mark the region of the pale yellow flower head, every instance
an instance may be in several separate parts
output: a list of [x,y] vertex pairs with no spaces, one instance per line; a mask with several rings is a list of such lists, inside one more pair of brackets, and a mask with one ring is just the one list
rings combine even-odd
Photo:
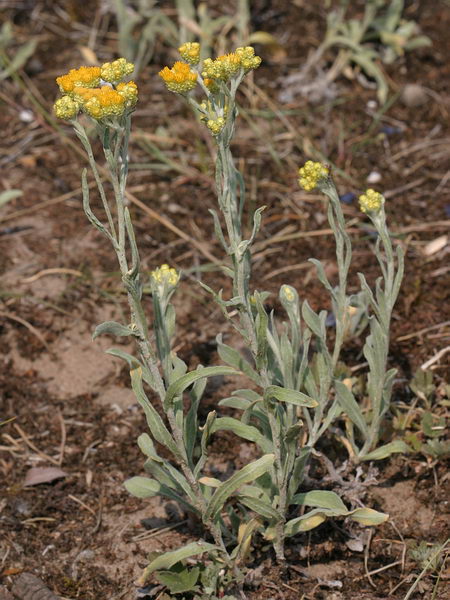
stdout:
[[157,286],[158,290],[161,295],[173,288],[178,284],[180,276],[176,269],[170,267],[166,264],[164,264],[151,272],[151,279],[153,283]]
[[292,287],[288,285],[285,284],[281,286],[280,291],[280,295],[281,299],[289,303],[291,303],[295,302],[295,301],[298,296],[296,290]]
[[187,93],[195,87],[197,80],[197,74],[192,71],[191,70],[189,65],[178,60],[171,69],[165,67],[159,72],[159,76],[163,79],[166,85],[169,90],[180,94]]
[[307,161],[304,166],[299,169],[299,185],[306,191],[310,191],[314,189],[318,186],[319,182],[326,180],[329,174],[329,170],[326,166],[319,162]]
[[75,118],[80,110],[80,103],[73,99],[69,96],[64,96],[57,100],[54,105],[54,112],[57,118],[68,120]]
[[126,106],[124,97],[117,91],[108,86],[104,86],[92,89],[86,88],[74,88],[74,97],[82,103],[83,110],[90,116],[98,120],[120,116],[124,113]]
[[207,120],[206,124],[214,136],[216,136],[220,134],[220,133],[223,129],[225,125],[225,120],[223,117],[219,117],[216,119],[211,119]]
[[209,58],[204,61],[203,66],[202,77],[209,79],[218,79],[223,81],[227,81],[241,69],[241,61],[239,56],[233,52],[225,55],[222,55],[213,60]]
[[192,65],[198,64],[200,57],[200,44],[196,42],[187,42],[179,47],[178,51],[183,59],[188,63]]
[[242,68],[247,71],[249,70],[258,68],[263,60],[259,56],[255,56],[255,52],[253,47],[248,46],[246,47],[240,47],[236,49],[235,54],[239,56]]
[[202,77],[209,79],[227,81],[232,77],[242,70],[247,71],[257,68],[261,63],[261,58],[255,55],[252,46],[237,48],[235,52],[220,56],[213,60],[209,58],[204,61],[203,66]]
[[56,81],[59,86],[61,92],[68,94],[72,93],[75,87],[93,88],[99,86],[101,75],[101,71],[100,67],[89,67],[83,66],[78,69],[72,69],[66,74],[56,78]]
[[129,62],[124,58],[120,58],[112,62],[108,62],[103,64],[101,68],[101,79],[107,82],[115,84],[121,81],[125,77],[133,73],[134,69],[134,64]]
[[138,88],[135,82],[131,81],[127,83],[119,83],[116,87],[117,92],[124,98],[126,108],[131,108],[135,106],[137,102],[138,98]]
[[372,213],[377,214],[381,209],[384,204],[385,199],[382,194],[372,189],[367,189],[365,193],[359,196],[359,202],[360,210],[364,213]]

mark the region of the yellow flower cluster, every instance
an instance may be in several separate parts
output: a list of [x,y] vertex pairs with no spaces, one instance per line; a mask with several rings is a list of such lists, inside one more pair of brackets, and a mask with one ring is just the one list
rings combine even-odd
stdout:
[[120,58],[112,62],[108,62],[103,64],[101,68],[101,77],[104,81],[115,84],[121,81],[125,77],[133,73],[134,69],[134,64],[129,62],[124,58]]
[[[118,117],[136,105],[138,98],[138,87],[133,81],[127,82],[119,82],[134,70],[134,65],[122,57],[115,61],[103,64],[102,67],[87,67],[83,66],[78,69],[72,69],[66,74],[56,79],[60,89],[65,95],[54,103],[54,111],[57,117],[67,120],[75,118],[81,109],[96,120]],[[100,86],[102,80],[111,84]]]
[[198,64],[200,57],[200,44],[196,42],[187,42],[178,48],[178,51],[183,59],[188,63],[192,65]]
[[218,117],[217,119],[210,119],[206,121],[206,124],[214,136],[217,136],[223,129],[225,125],[226,120],[222,117]]
[[172,287],[176,286],[179,280],[179,274],[175,268],[170,268],[168,264],[164,264],[151,272],[151,277],[154,282],[159,286],[163,286]]
[[167,66],[159,72],[159,76],[163,79],[166,85],[169,90],[180,94],[187,93],[195,87],[197,80],[197,74],[191,71],[189,64],[177,61],[170,70]]
[[123,114],[125,107],[125,98],[117,91],[108,86],[103,86],[99,88],[85,88],[79,87],[75,88],[74,93],[75,100],[79,101],[85,112],[95,119],[109,118]]
[[62,93],[70,94],[74,89],[76,87],[92,88],[96,87],[100,84],[101,74],[101,67],[89,67],[83,66],[78,69],[72,69],[66,74],[57,78],[56,81]]
[[245,47],[240,47],[236,49],[235,53],[239,56],[241,63],[242,68],[247,71],[258,68],[260,65],[262,60],[259,56],[255,56],[254,48],[250,46]]
[[364,213],[378,213],[382,207],[385,200],[382,194],[372,189],[367,189],[365,193],[359,197],[359,202],[360,210]]
[[74,100],[68,96],[64,96],[57,100],[54,105],[54,110],[56,117],[62,119],[67,120],[75,118],[79,111],[81,107],[80,103]]
[[310,191],[316,188],[319,182],[325,180],[328,176],[329,170],[326,166],[319,162],[307,161],[304,166],[299,169],[299,185],[306,191]]
[[255,55],[252,46],[237,48],[235,52],[220,56],[213,60],[209,58],[204,61],[203,66],[202,76],[207,79],[227,81],[242,69],[247,72],[258,67],[261,63],[261,58]]

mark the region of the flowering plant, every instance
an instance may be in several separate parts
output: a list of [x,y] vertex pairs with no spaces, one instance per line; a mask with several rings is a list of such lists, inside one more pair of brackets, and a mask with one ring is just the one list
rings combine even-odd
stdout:
[[[218,304],[224,316],[242,337],[252,357],[250,361],[216,335],[219,355],[228,366],[199,367],[192,372],[171,348],[177,317],[171,301],[181,275],[167,264],[153,270],[150,277],[154,321],[150,324],[144,309],[139,253],[125,197],[131,115],[137,99],[136,84],[122,81],[133,69],[123,58],[98,68],[83,67],[57,79],[64,96],[55,103],[55,114],[71,121],[86,153],[100,193],[106,221],[94,214],[90,204],[86,170],[82,174],[84,210],[92,224],[110,240],[116,253],[129,303],[131,319],[127,325],[109,321],[97,326],[94,337],[103,333],[135,337],[139,351],[138,358],[114,348],[108,352],[128,362],[133,390],[145,413],[150,433],[140,435],[137,443],[146,457],[144,468],[150,477],[133,477],[124,484],[131,493],[142,498],[159,495],[175,500],[187,511],[201,520],[213,543],[201,540],[153,559],[143,573],[141,583],[153,572],[173,594],[200,591],[208,597],[222,596],[231,576],[241,589],[243,581],[242,568],[257,532],[272,543],[279,563],[285,564],[285,538],[313,529],[329,517],[348,517],[366,526],[383,522],[388,515],[359,506],[348,509],[336,492],[324,490],[301,491],[312,457],[330,461],[314,448],[331,424],[345,423],[348,447],[354,460],[382,457],[405,448],[396,442],[377,449],[381,420],[389,405],[393,372],[386,369],[390,317],[402,276],[402,252],[397,248],[397,265],[387,229],[382,196],[370,189],[360,198],[361,208],[371,219],[379,235],[375,249],[382,273],[374,294],[361,274],[361,285],[371,307],[370,330],[364,350],[370,369],[368,385],[371,410],[365,415],[353,395],[350,382],[341,380],[337,367],[356,297],[348,297],[346,287],[351,258],[351,243],[329,166],[309,161],[299,171],[299,183],[306,190],[320,189],[328,198],[327,216],[335,237],[339,283],[332,287],[319,260],[312,259],[320,280],[330,296],[337,328],[332,349],[327,339],[325,310],[317,314],[290,284],[281,285],[279,297],[290,321],[281,328],[264,304],[269,293],[251,289],[251,248],[259,230],[264,206],[254,211],[251,235],[245,240],[242,224],[245,195],[244,179],[235,167],[230,147],[238,114],[235,97],[241,81],[262,62],[250,46],[199,64],[200,45],[188,42],[179,48],[182,59],[171,68],[166,67],[159,72],[168,89],[184,97],[211,133],[217,146],[216,179],[219,212],[211,210],[215,232],[228,260],[222,271],[231,278],[232,295],[229,299],[202,283]],[[210,436],[225,429],[256,444],[262,455],[223,481],[205,475]],[[220,416],[213,410],[200,425],[198,410],[208,377],[216,375],[245,375],[252,384],[219,401],[218,406],[241,411],[241,417]],[[113,204],[104,190],[87,132],[77,117],[82,112],[95,123],[113,188]],[[185,559],[207,553],[210,559],[202,566],[187,568]],[[198,86],[205,96],[199,102],[192,90]],[[163,418],[153,405],[158,396]],[[187,410],[183,396],[188,389],[189,403]]]

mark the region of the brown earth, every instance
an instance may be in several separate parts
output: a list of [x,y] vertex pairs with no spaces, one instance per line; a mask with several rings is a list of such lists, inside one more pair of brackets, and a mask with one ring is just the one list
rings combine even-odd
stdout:
[[[111,318],[126,323],[128,318],[117,267],[107,242],[89,225],[81,207],[80,170],[86,165],[70,126],[56,122],[48,113],[57,95],[54,77],[85,62],[90,48],[101,63],[117,55],[116,22],[97,2],[5,2],[4,16],[13,23],[17,46],[34,37],[38,47],[24,69],[2,83],[0,121],[2,132],[0,191],[19,188],[24,194],[0,209],[0,420],[14,419],[1,427],[0,583],[10,590],[20,572],[32,572],[63,599],[135,599],[135,584],[150,551],[172,549],[203,534],[173,506],[158,499],[143,501],[130,497],[121,485],[127,477],[141,472],[143,460],[135,440],[147,426],[130,390],[127,368],[103,351],[117,342],[108,338],[90,339],[95,324]],[[293,77],[324,32],[324,12],[312,2],[252,2],[251,29],[271,32],[285,48],[285,55],[273,55],[266,47],[256,47],[265,62],[245,88],[241,100],[243,108],[233,150],[249,187],[251,207],[266,204],[262,229],[255,247],[253,285],[273,293],[267,303],[278,311],[277,289],[288,281],[316,308],[329,308],[308,259],[311,255],[326,261],[331,275],[335,270],[332,240],[327,232],[322,200],[297,188],[296,170],[307,158],[324,156],[335,165],[336,179],[342,194],[365,189],[370,172],[380,172],[379,188],[385,190],[390,228],[406,251],[406,275],[394,315],[390,362],[400,370],[395,401],[398,411],[406,412],[413,399],[407,383],[420,366],[428,362],[441,400],[449,367],[447,348],[450,336],[448,237],[450,221],[450,157],[448,32],[450,25],[450,7],[446,0],[407,2],[407,18],[416,20],[434,45],[411,52],[386,69],[393,100],[377,117],[374,90],[363,88],[359,80],[340,78],[317,103],[303,98]],[[152,63],[139,75],[140,102],[134,118],[129,189],[145,206],[130,205],[146,272],[165,261],[186,273],[174,301],[178,316],[177,353],[192,367],[217,361],[214,339],[217,331],[231,332],[194,278],[200,277],[216,290],[224,284],[209,257],[222,258],[207,209],[215,207],[212,148],[208,135],[179,99],[168,93],[155,73],[176,55],[158,38]],[[408,552],[416,543],[441,544],[449,537],[449,479],[444,462],[420,453],[377,463],[375,480],[361,501],[391,515],[388,523],[370,532],[341,521],[328,522],[288,545],[289,572],[283,574],[262,542],[256,544],[250,564],[256,586],[245,591],[250,599],[327,600],[403,598],[423,568]],[[344,205],[354,244],[351,292],[357,289],[356,271],[364,271],[371,281],[378,275],[365,222],[354,203]],[[252,446],[226,434],[213,440],[212,467],[225,473],[245,464],[255,453]],[[411,598],[448,599],[448,567],[439,574],[429,569]],[[66,475],[50,483],[22,487],[30,467],[59,467]],[[230,381],[222,381],[210,390],[202,415],[232,388]],[[425,92],[417,107],[402,102],[402,89],[413,82]],[[360,363],[361,340],[352,340],[343,358],[351,367]],[[343,449],[331,437],[326,443],[338,462],[346,459]],[[163,150],[166,163],[151,149],[150,142]],[[449,411],[444,402],[435,409],[442,417]],[[178,226],[185,238],[167,227],[168,222]],[[150,217],[144,206],[151,207],[161,219]],[[234,8],[225,4],[220,10],[232,15]],[[175,9],[168,7],[165,13],[175,19]]]

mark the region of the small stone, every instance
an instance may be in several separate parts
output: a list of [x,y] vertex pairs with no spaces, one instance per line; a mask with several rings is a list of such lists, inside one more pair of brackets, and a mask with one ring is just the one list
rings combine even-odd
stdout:
[[370,184],[375,184],[380,182],[382,178],[382,177],[380,173],[376,171],[372,171],[368,176],[366,181]]
[[30,123],[34,121],[35,118],[33,112],[29,110],[24,109],[19,112],[19,118],[22,122],[26,123]]
[[403,104],[408,107],[415,107],[423,105],[428,102],[428,96],[426,91],[421,85],[417,84],[407,84],[403,89],[401,94],[400,99]]

